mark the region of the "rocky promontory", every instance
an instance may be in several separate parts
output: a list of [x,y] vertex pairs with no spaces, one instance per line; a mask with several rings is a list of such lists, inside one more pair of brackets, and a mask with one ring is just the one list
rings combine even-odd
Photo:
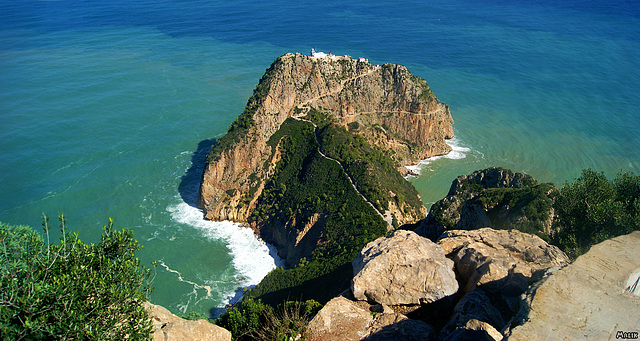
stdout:
[[357,252],[367,243],[405,224],[413,224],[424,218],[427,212],[415,188],[403,177],[407,172],[405,166],[431,156],[445,154],[451,150],[444,140],[453,137],[452,126],[453,122],[447,106],[439,101],[424,80],[411,74],[404,66],[394,64],[374,65],[363,59],[354,59],[348,56],[285,54],[274,61],[259,82],[244,111],[233,123],[225,136],[218,139],[208,155],[197,204],[205,213],[206,218],[214,220],[229,220],[246,223],[257,231],[264,240],[276,247],[290,271],[279,274],[271,274],[251,293],[261,297],[266,293],[308,295],[313,291],[303,283],[322,276],[346,279],[349,264]]
[[[444,139],[453,137],[452,120],[448,107],[437,99],[425,81],[411,74],[404,66],[393,64],[375,65],[345,56],[327,56],[322,58],[290,53],[277,58],[263,76],[248,102],[244,112],[232,126],[226,136],[218,140],[208,157],[197,205],[203,209],[208,219],[247,222],[266,184],[281,157],[278,144],[268,144],[269,140],[289,117],[303,118],[312,109],[320,110],[325,113],[338,125],[361,136],[390,155],[400,170],[405,170],[403,166],[416,163],[424,158],[448,153],[450,149]],[[399,221],[411,220],[418,215],[407,215],[401,208],[392,212]]]

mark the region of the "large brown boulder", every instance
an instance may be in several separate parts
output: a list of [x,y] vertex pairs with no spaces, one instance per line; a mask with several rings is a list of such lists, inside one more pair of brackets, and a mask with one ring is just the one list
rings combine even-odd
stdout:
[[354,302],[342,296],[338,296],[327,303],[316,315],[310,322],[307,328],[306,340],[359,340],[367,336],[369,326],[373,320],[373,316],[370,311],[357,306]]
[[352,262],[354,274],[352,282],[352,289],[354,297],[359,300],[367,300],[389,305],[414,305],[430,303],[454,294],[458,291],[458,286],[453,269],[453,262],[446,258],[442,248],[429,240],[419,236],[412,231],[399,230],[389,237],[381,237],[366,245]]
[[209,322],[205,320],[198,320],[196,321],[183,319],[173,314],[164,307],[146,302],[144,304],[146,310],[152,318],[152,332],[151,339],[154,341],[202,341],[207,340],[218,341],[231,340],[231,333],[225,329]]
[[566,265],[571,261],[558,247],[548,244],[538,236],[525,233],[515,230],[495,230],[488,227],[476,230],[456,230],[446,231],[438,242],[448,257],[454,260],[457,271],[461,277],[465,292],[469,292],[479,286],[486,290],[495,291],[506,291],[518,295],[523,292],[533,283],[541,279],[547,269]]
[[639,286],[638,279],[640,272],[640,231],[617,237],[593,246],[587,253],[579,257],[570,265],[549,275],[544,282],[527,293],[531,302],[525,311],[527,322],[513,329],[509,340],[545,340],[549,339],[564,340],[590,339],[597,340],[614,340],[635,335],[640,331],[640,296],[632,291]]
[[387,308],[383,312],[377,313],[373,311],[376,306],[372,306],[365,302],[352,301],[343,296],[338,296],[327,303],[310,322],[307,328],[305,340],[314,341],[336,340],[345,341],[368,340],[429,340],[434,338],[435,334],[431,326],[421,321],[411,320],[404,315],[398,314]]

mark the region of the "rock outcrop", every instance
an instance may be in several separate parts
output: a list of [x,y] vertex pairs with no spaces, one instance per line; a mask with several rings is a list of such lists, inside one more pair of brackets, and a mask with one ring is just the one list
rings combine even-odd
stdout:
[[428,340],[434,338],[435,334],[431,326],[421,321],[412,320],[387,308],[384,312],[376,313],[371,305],[364,302],[357,302],[339,295],[327,303],[309,323],[305,340],[315,340],[319,341],[330,340],[352,341],[359,340]]
[[152,332],[151,339],[154,341],[196,341],[213,340],[218,341],[231,340],[231,333],[225,329],[218,326],[205,320],[186,320],[175,315],[170,312],[164,307],[146,302],[144,304],[146,310],[152,318]]
[[[226,136],[220,139],[209,155],[205,168],[197,206],[203,209],[207,219],[246,222],[279,158],[278,150],[267,143],[287,118],[304,116],[310,108],[319,109],[329,114],[337,123],[353,130],[379,147],[393,155],[399,166],[412,164],[427,157],[449,153],[450,148],[443,140],[453,137],[452,119],[447,106],[439,102],[425,81],[410,74],[402,65],[386,64],[379,66],[353,59],[347,56],[318,58],[297,54],[286,54],[276,59],[260,81],[244,112],[232,126]],[[403,215],[398,218],[402,223]]]
[[531,304],[524,308],[522,317],[527,321],[512,330],[509,340],[574,340],[579,339],[612,340],[618,339],[630,332],[640,333],[640,296],[633,294],[633,285],[637,285],[640,272],[640,231],[617,237],[593,246],[587,253],[580,256],[570,265],[549,275],[541,284],[533,287],[528,293],[527,298]]
[[547,269],[567,265],[571,260],[557,247],[546,243],[540,237],[515,230],[496,230],[488,228],[473,230],[453,230],[444,232],[438,243],[444,251],[455,263],[456,270],[464,282],[462,287],[465,292],[469,292],[478,287],[498,292],[519,291],[518,295],[523,292],[534,282],[540,280]]
[[498,229],[509,229],[513,228],[546,237],[552,235],[552,225],[554,214],[552,205],[558,191],[552,184],[538,184],[534,178],[528,175],[501,168],[495,167],[477,171],[469,175],[463,175],[458,177],[453,181],[447,196],[433,205],[425,219],[421,222],[414,232],[436,241],[445,230],[470,230],[486,227],[490,227]]
[[[458,339],[454,336],[463,332],[459,330],[472,329],[475,331],[476,326],[483,325],[488,334],[496,335],[493,330],[498,331],[503,329],[506,324],[500,312],[491,303],[489,298],[482,289],[477,288],[464,296],[457,304],[448,322],[442,329],[439,335],[439,339]],[[499,331],[498,334],[501,337],[493,337],[499,340],[503,339]],[[491,328],[486,327],[491,325]]]
[[431,303],[455,294],[458,289],[452,261],[446,258],[442,248],[429,240],[409,231],[399,230],[389,237],[383,237],[369,243],[356,257],[352,263],[354,274],[352,282],[352,290],[355,298],[359,300],[367,300],[388,305],[417,305]]
[[[542,278],[547,270],[564,266],[570,262],[569,258],[555,246],[547,244],[540,237],[515,230],[494,230],[488,227],[476,230],[459,230],[445,231],[438,243],[444,250],[448,257],[454,261],[461,288],[461,294],[470,294],[479,289],[485,293],[492,305],[502,316],[505,321],[511,319],[520,310],[522,301],[520,296],[534,283]],[[491,324],[500,331],[505,326],[498,320],[491,321],[473,317]],[[472,306],[479,302],[475,299]],[[465,302],[464,298],[458,305]],[[455,326],[461,326],[458,321]]]

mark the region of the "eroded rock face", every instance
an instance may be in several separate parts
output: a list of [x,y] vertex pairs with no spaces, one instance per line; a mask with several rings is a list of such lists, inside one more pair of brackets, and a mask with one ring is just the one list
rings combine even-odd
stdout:
[[433,302],[456,293],[458,289],[452,261],[446,258],[442,248],[429,240],[409,231],[399,230],[389,237],[382,237],[366,245],[364,249],[357,255],[353,262],[354,277],[352,281],[352,290],[355,298],[359,300],[367,300],[390,305],[416,305]]
[[152,318],[152,341],[191,341],[214,340],[218,341],[231,340],[231,333],[225,329],[218,326],[205,320],[198,320],[196,321],[183,319],[171,313],[164,307],[146,302],[144,304],[146,310]]
[[[208,159],[204,172],[197,205],[204,210],[207,219],[246,222],[248,217],[264,187],[264,183],[274,169],[279,153],[266,143],[287,118],[300,113],[303,108],[319,108],[333,116],[337,123],[346,126],[356,121],[360,127],[353,131],[364,136],[373,144],[385,150],[393,150],[397,162],[401,165],[413,164],[424,158],[448,153],[450,149],[444,139],[453,137],[452,119],[447,106],[439,102],[425,81],[410,74],[404,66],[390,64],[378,66],[344,56],[332,58],[313,58],[299,54],[287,54],[278,58],[267,71],[247,104],[247,124],[239,124],[235,137],[214,148]],[[404,223],[404,216],[398,216],[399,223]]]
[[443,249],[447,256],[455,262],[456,270],[460,275],[464,292],[469,292],[480,286],[486,291],[497,292],[504,296],[516,297],[526,290],[532,283],[541,279],[547,269],[567,265],[571,260],[558,248],[543,241],[540,237],[515,230],[495,230],[488,227],[476,230],[454,230],[443,233],[438,243]]
[[630,276],[640,269],[640,230],[630,234],[617,237],[593,246],[587,253],[579,257],[570,265],[549,275],[544,282],[532,289],[528,294],[532,304],[523,311],[526,322],[512,330],[509,340],[540,340],[551,339],[566,340],[589,339],[598,340],[617,339],[618,332],[640,332],[640,297],[630,293],[628,282]]

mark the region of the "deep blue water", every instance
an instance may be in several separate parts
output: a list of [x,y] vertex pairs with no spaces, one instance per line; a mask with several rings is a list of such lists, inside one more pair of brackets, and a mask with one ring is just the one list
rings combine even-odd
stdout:
[[221,136],[243,107],[261,75],[276,57],[287,52],[321,51],[367,58],[373,63],[393,62],[406,65],[414,74],[426,79],[438,97],[450,106],[455,123],[455,153],[423,163],[420,177],[412,179],[427,206],[444,195],[455,176],[496,165],[530,173],[540,181],[561,184],[578,176],[583,168],[591,167],[613,177],[619,171],[640,171],[640,3],[634,1],[404,1],[373,1],[368,4],[338,1],[310,2],[192,1],[1,1],[0,9],[0,221],[39,227],[41,214],[65,213],[71,227],[85,239],[97,241],[101,228],[111,216],[118,227],[130,227],[145,248],[140,254],[143,262],[160,261],[152,300],[179,314],[190,311],[209,313],[227,302],[243,287],[255,284],[275,265],[268,248],[245,229],[229,223],[202,221],[200,212],[193,207],[204,155],[213,138]]

